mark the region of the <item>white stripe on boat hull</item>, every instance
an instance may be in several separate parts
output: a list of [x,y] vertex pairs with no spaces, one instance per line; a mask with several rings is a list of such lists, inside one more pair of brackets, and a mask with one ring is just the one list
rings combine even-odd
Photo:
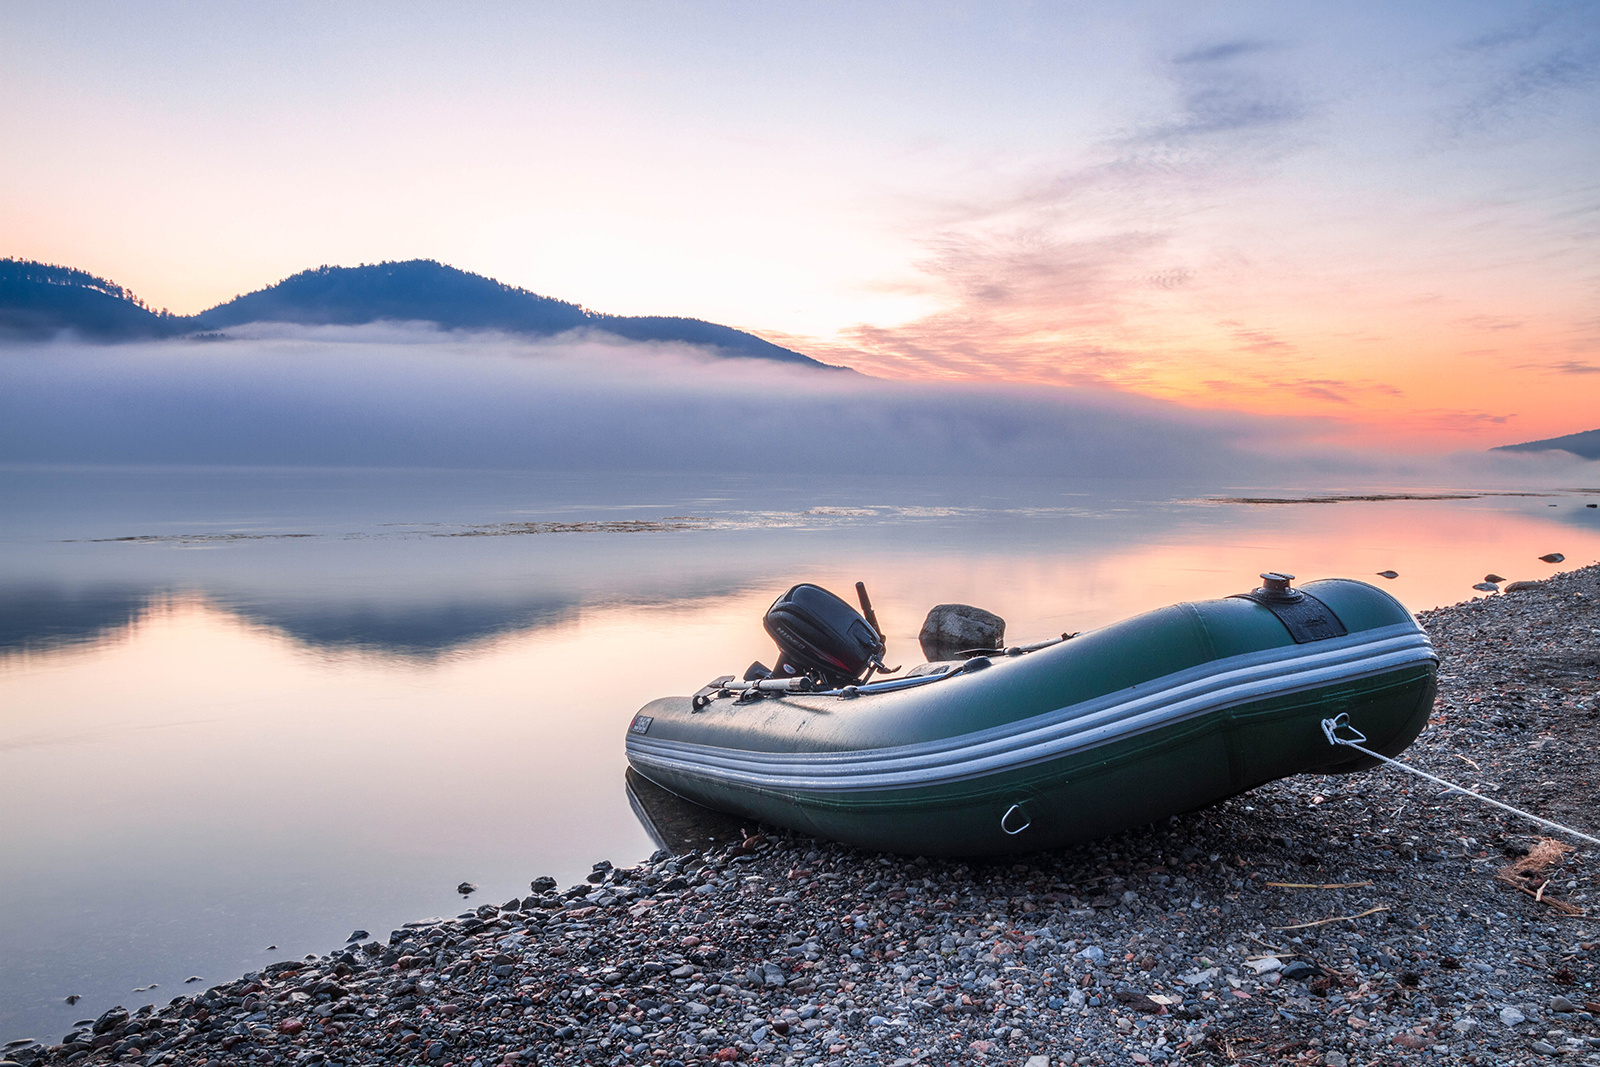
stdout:
[[1438,660],[1425,634],[1414,626],[1400,624],[1339,639],[1229,658],[1170,675],[1152,682],[991,729],[909,745],[844,752],[789,753],[750,751],[628,734],[627,755],[637,766],[784,792],[827,793],[924,787],[988,776],[1067,756],[1233,707],[1381,675]]

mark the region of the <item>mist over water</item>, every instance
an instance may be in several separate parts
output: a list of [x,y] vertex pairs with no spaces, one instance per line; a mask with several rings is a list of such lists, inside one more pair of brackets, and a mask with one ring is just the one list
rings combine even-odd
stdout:
[[1455,471],[1435,463],[1368,456],[1330,443],[1339,427],[1324,421],[1202,412],[1110,390],[971,385],[917,385],[706,354],[688,346],[628,343],[598,335],[533,342],[490,335],[449,334],[418,325],[384,324],[368,327],[248,327],[226,340],[97,346],[69,343],[0,347],[0,463],[297,465],[583,471],[741,472],[850,478],[879,474],[959,474],[1127,479],[1213,485],[1304,484],[1342,479],[1430,482],[1460,474],[1503,479],[1561,474],[1569,464],[1546,457],[1496,457]]
[[[1531,457],[1390,463],[1318,446],[1306,424],[1203,415],[1113,394],[915,387],[579,338],[542,346],[395,328],[277,332],[221,343],[97,348],[68,344],[0,349],[0,714],[0,1037],[58,1038],[75,1019],[196,990],[274,961],[336,946],[348,933],[461,910],[458,881],[482,885],[474,903],[503,901],[543,873],[574,883],[600,858],[630,864],[656,847],[623,793],[623,729],[638,706],[773,655],[759,620],[768,602],[794,581],[870,585],[895,663],[919,661],[915,634],[932,603],[971,602],[999,612],[1016,642],[1095,627],[1164,604],[1246,591],[1262,569],[1371,578],[1415,610],[1464,598],[1486,571],[1534,579],[1558,569],[1536,557],[1561,550],[1572,567],[1600,556],[1595,467]],[[1228,495],[1297,496],[1318,485],[1360,491],[1388,481],[1430,488],[1469,485],[1542,495],[1253,506],[1218,502]]]

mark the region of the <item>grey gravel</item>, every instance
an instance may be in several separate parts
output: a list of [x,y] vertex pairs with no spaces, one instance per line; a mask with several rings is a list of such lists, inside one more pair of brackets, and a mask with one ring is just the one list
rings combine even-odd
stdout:
[[[24,1044],[4,1050],[18,1064],[577,1064],[841,1064],[909,1067],[913,1064],[1288,1064],[1351,1067],[1403,1063],[1600,1063],[1600,1000],[1593,850],[1551,851],[1520,821],[1392,770],[1276,782],[1213,807],[1084,847],[981,863],[870,854],[765,828],[705,852],[656,856],[634,867],[595,866],[597,877],[563,891],[543,877],[528,897],[420,923],[307,960],[287,960],[157,1009],[111,1010],[52,1045]],[[1421,616],[1445,659],[1434,722],[1405,758],[1428,771],[1583,828],[1600,825],[1594,755],[1600,709],[1600,569],[1586,567],[1512,596],[1481,598]],[[1542,857],[1530,876],[1502,870]]]

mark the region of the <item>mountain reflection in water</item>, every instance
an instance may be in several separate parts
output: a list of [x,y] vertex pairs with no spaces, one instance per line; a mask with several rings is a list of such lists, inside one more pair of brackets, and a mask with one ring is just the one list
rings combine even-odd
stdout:
[[[278,471],[0,472],[0,812],[0,1036],[60,1037],[75,1019],[172,996],[189,974],[219,982],[280,958],[332,948],[357,926],[379,933],[408,920],[460,911],[459,882],[483,886],[474,903],[525,895],[535,875],[577,883],[600,858],[627,866],[659,847],[688,850],[745,828],[626,779],[623,732],[638,707],[773,655],[760,615],[787,585],[806,579],[843,592],[864,579],[887,631],[891,662],[918,662],[917,631],[930,605],[964,601],[999,612],[1014,642],[1095,627],[1163,604],[1247,591],[1262,570],[1369,578],[1415,609],[1462,599],[1486,571],[1532,579],[1600,556],[1600,518],[1591,495],[1260,506],[1195,503],[1198,492],[969,479],[838,487],[651,478],[605,482],[479,473]],[[1560,568],[1537,560],[1559,550]]]

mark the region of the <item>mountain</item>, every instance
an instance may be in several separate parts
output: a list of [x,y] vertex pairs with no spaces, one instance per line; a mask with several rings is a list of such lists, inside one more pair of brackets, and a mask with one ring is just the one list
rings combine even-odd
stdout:
[[45,340],[68,327],[88,338],[103,341],[145,339],[186,332],[194,328],[189,320],[154,312],[130,292],[109,281],[75,269],[12,259],[0,260],[0,338]]
[[1539,452],[1543,451],[1564,450],[1589,460],[1600,460],[1600,428],[1553,438],[1497,447],[1494,451]]
[[0,337],[40,340],[69,329],[97,341],[140,340],[219,330],[255,322],[357,325],[387,320],[430,322],[444,329],[487,330],[543,337],[578,329],[596,330],[634,341],[677,342],[712,348],[722,356],[761,359],[840,370],[740,330],[692,318],[616,316],[600,313],[428,260],[390,262],[352,268],[325,266],[305,271],[190,317],[154,312],[130,292],[109,281],[78,270],[13,259],[0,260]]

